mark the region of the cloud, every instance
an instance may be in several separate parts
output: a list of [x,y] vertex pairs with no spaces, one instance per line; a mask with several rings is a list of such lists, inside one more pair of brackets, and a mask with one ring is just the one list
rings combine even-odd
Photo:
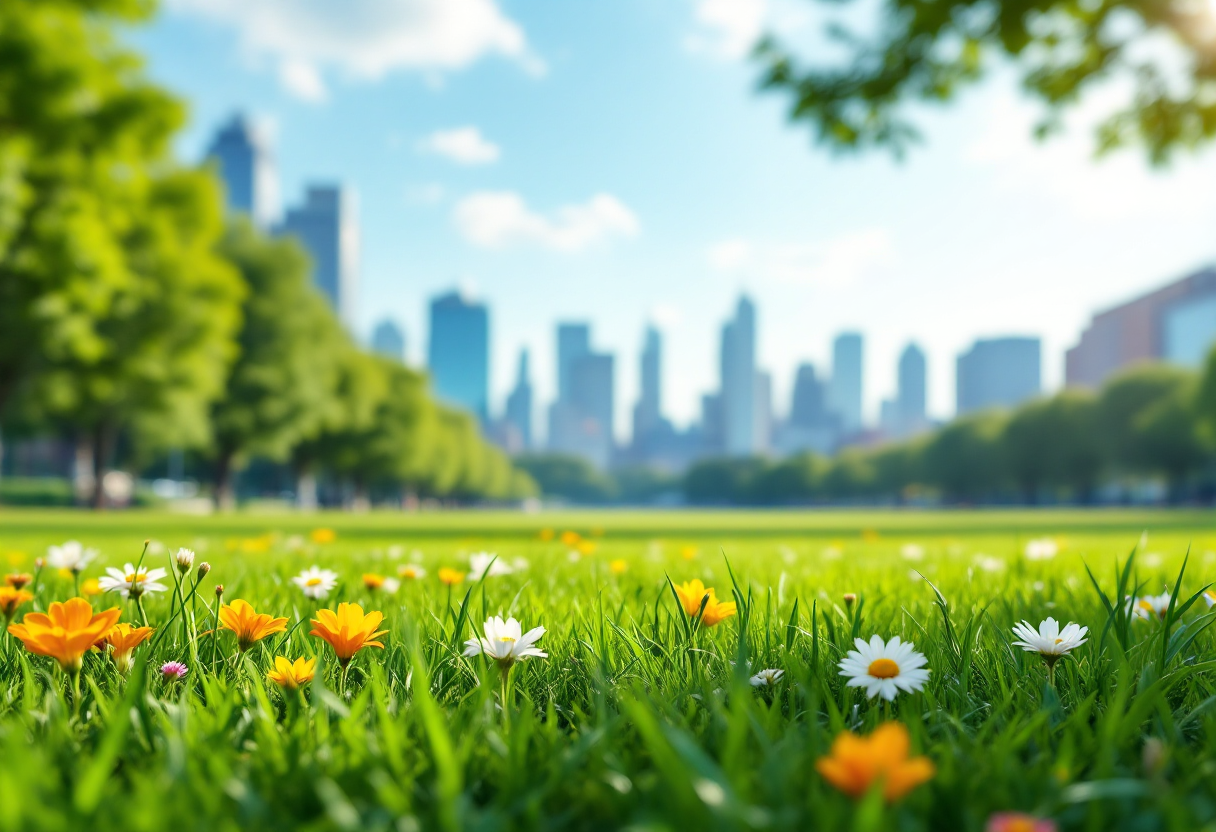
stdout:
[[692,51],[703,52],[727,59],[741,58],[749,52],[763,32],[768,10],[767,0],[698,0],[693,11],[698,30],[688,38],[687,44]]
[[409,203],[428,205],[436,204],[444,200],[447,193],[445,186],[441,183],[433,182],[409,186],[406,190],[406,198]]
[[321,103],[328,99],[327,89],[319,73],[313,65],[303,60],[289,58],[282,62],[279,69],[279,76],[280,82],[289,93],[302,100],[312,103]]
[[521,196],[512,191],[475,193],[463,199],[456,205],[453,216],[456,226],[469,242],[484,248],[501,249],[517,244],[530,244],[554,251],[577,252],[613,237],[634,237],[641,227],[630,209],[613,195],[597,194],[583,204],[562,206],[550,218],[531,210]]
[[[321,85],[322,71],[330,68],[359,79],[375,80],[394,70],[449,71],[464,69],[488,54],[511,58],[533,75],[544,72],[543,62],[530,52],[524,30],[501,11],[495,0],[273,0],[167,0],[171,9],[215,21],[238,30],[243,46],[255,55],[272,57],[285,67],[280,75],[289,92],[314,94]],[[300,66],[311,67],[312,78]]]
[[740,238],[728,239],[714,244],[707,250],[707,262],[714,271],[775,283],[822,286],[839,286],[854,283],[864,278],[876,268],[891,262],[892,247],[889,235],[884,229],[873,228],[856,231],[829,240],[806,244],[760,244]]
[[469,126],[445,130],[435,131],[420,143],[419,147],[422,151],[438,154],[458,163],[466,165],[488,164],[497,161],[500,156],[500,147],[484,137],[476,127]]

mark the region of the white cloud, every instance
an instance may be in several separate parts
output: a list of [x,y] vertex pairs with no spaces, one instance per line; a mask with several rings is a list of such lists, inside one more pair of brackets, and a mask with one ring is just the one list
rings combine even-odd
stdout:
[[299,99],[312,103],[320,103],[326,101],[328,96],[325,84],[315,66],[308,62],[293,58],[287,58],[280,64],[279,73],[280,82],[286,90]]
[[406,200],[415,204],[435,204],[444,201],[447,192],[443,183],[431,182],[411,186],[406,189]]
[[[463,69],[485,56],[495,54],[516,60],[528,73],[542,74],[545,65],[530,52],[523,29],[501,11],[495,0],[273,0],[167,0],[172,9],[213,20],[238,30],[244,47],[255,55],[268,55],[287,67],[293,62],[311,67],[313,78],[305,80],[302,88],[315,93],[323,69],[335,69],[356,78],[375,80],[394,70],[447,71]],[[289,91],[299,92],[292,84],[308,77],[297,68],[280,73]]]
[[763,32],[768,10],[767,0],[698,0],[693,14],[697,24],[697,31],[688,38],[688,46],[693,50],[731,59],[743,57],[749,52]]
[[804,244],[755,243],[741,238],[724,240],[713,245],[707,250],[707,262],[714,271],[775,283],[822,286],[844,286],[863,279],[876,268],[890,263],[892,259],[892,244],[888,233],[884,229],[874,228],[853,232],[828,240]]
[[468,165],[486,164],[497,161],[500,156],[500,147],[484,137],[475,126],[447,129],[435,131],[420,143],[419,147],[422,151],[438,154],[458,163]]
[[640,228],[637,218],[628,207],[611,194],[597,194],[583,204],[562,206],[551,217],[534,212],[517,192],[476,192],[456,204],[453,217],[457,227],[466,239],[475,245],[486,248],[499,249],[522,243],[562,252],[578,252],[609,237],[634,237]]

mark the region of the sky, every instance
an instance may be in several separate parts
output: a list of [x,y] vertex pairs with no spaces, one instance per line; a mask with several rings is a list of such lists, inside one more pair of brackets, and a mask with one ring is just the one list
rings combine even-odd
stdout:
[[166,0],[159,16],[128,39],[147,54],[149,74],[187,101],[191,119],[176,148],[185,163],[201,160],[214,130],[236,111],[253,116],[273,146],[283,204],[296,204],[308,182],[343,182],[357,193],[362,245],[356,333],[363,338],[385,317],[405,328],[410,362],[425,364],[427,301],[458,285],[491,306],[491,407],[500,413],[522,346],[531,350],[535,393],[545,406],[555,391],[555,323],[590,320],[595,348],[616,353],[617,436],[627,438],[644,329],[652,321],[664,332],[664,411],[681,426],[696,418],[701,394],[716,389],[720,328],[743,291],[757,303],[759,364],[773,375],[776,413],[786,414],[796,366],[807,360],[826,373],[833,335],[845,329],[864,333],[866,415],[876,419],[880,400],[893,394],[897,354],[912,340],[928,353],[930,415],[947,419],[954,411],[954,359],[978,337],[1030,334],[1043,337],[1045,387],[1061,385],[1064,355],[1093,313],[1216,260],[1216,152],[1203,152],[1154,171],[1135,150],[1094,160],[1092,124],[1119,96],[1113,88],[1084,101],[1061,136],[1041,145],[1030,137],[1037,106],[1019,95],[1015,76],[1005,67],[949,105],[915,111],[924,141],[900,162],[884,154],[840,155],[814,144],[808,127],[789,123],[785,97],[757,91],[758,66],[746,56],[759,33],[774,30],[819,58],[831,58],[821,37],[826,5],[800,0],[618,0],[612,3],[529,3],[512,0]]

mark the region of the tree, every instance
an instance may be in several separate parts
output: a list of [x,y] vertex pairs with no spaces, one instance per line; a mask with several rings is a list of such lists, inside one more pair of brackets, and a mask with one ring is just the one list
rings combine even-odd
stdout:
[[1096,397],[1090,393],[1079,391],[1066,391],[1050,398],[1036,400],[1021,407],[1013,414],[1005,431],[1004,440],[1010,472],[1027,502],[1037,502],[1041,489],[1048,486],[1070,488],[1079,499],[1086,500],[1094,487],[1106,459],[1098,433],[1098,410]]
[[1117,471],[1132,474],[1152,474],[1160,472],[1151,446],[1145,443],[1144,419],[1149,411],[1159,403],[1179,395],[1194,394],[1194,374],[1183,368],[1161,364],[1146,364],[1134,368],[1110,380],[1100,392],[1098,427],[1105,454]]
[[943,428],[930,439],[926,448],[924,462],[926,479],[943,491],[947,498],[973,502],[998,492],[1009,480],[1007,457],[1002,441],[1009,415],[1002,411],[987,411],[962,417]]
[[753,500],[761,504],[804,503],[823,494],[824,482],[831,468],[829,461],[817,455],[808,452],[795,455],[776,464],[757,475],[749,489]]
[[295,242],[285,239],[266,239],[247,222],[241,219],[231,227],[219,250],[240,271],[248,288],[243,307],[243,323],[238,339],[240,354],[227,377],[224,394],[212,407],[213,455],[215,462],[215,498],[218,505],[230,506],[235,498],[233,486],[235,472],[253,455],[283,462],[298,444],[318,434],[333,414],[340,359],[351,347],[323,297],[310,284],[307,258]]
[[1196,403],[1197,382],[1191,378],[1148,407],[1136,417],[1133,427],[1136,438],[1135,451],[1144,470],[1159,472],[1165,476],[1168,484],[1170,502],[1177,502],[1182,496],[1187,480],[1212,460],[1212,448],[1197,419]]
[[1077,3],[1066,0],[883,0],[878,31],[863,36],[832,25],[828,34],[850,54],[846,61],[806,66],[775,38],[766,38],[757,49],[757,58],[764,66],[762,86],[791,96],[790,119],[810,123],[820,142],[837,149],[889,148],[898,155],[918,136],[906,113],[912,103],[949,101],[1000,61],[1011,61],[1021,74],[1022,86],[1045,105],[1045,113],[1035,132],[1042,137],[1060,128],[1062,112],[1088,92],[1115,79],[1132,89],[1124,105],[1108,116],[1097,131],[1099,151],[1141,142],[1154,163],[1166,162],[1174,152],[1211,140],[1216,133],[1216,52],[1211,47],[1212,13],[1208,5],[1187,0],[1110,0],[1100,3]]
[[770,467],[766,460],[759,458],[739,459],[708,459],[692,465],[685,474],[683,486],[685,495],[689,502],[697,504],[742,504],[751,501],[753,483]]

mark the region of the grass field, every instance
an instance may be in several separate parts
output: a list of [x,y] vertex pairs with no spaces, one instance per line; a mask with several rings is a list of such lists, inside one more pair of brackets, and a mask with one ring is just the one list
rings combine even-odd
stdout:
[[[155,626],[126,673],[103,651],[86,654],[78,676],[7,635],[0,649],[0,829],[335,829],[368,830],[694,829],[851,830],[1216,830],[1216,632],[1201,592],[1216,576],[1216,516],[1209,512],[1101,511],[919,512],[489,513],[179,516],[0,510],[0,568],[38,574],[14,620],[74,596],[77,584],[138,559],[145,539],[157,541],[142,566],[168,569],[167,592],[144,594],[141,606],[110,593],[88,597],[94,611],[119,606],[123,622]],[[837,666],[861,636],[910,641],[926,660],[928,684],[888,701],[847,685]],[[329,643],[309,633],[318,610],[344,602],[384,612],[383,649],[365,648],[342,670]],[[535,645],[549,655],[520,660],[506,673],[486,656],[464,656],[465,644],[496,613],[547,630]],[[1043,658],[1014,646],[1013,624],[1049,617],[1089,627],[1088,641],[1056,664],[1051,685]],[[224,597],[286,619],[282,628],[240,653],[234,633],[215,629],[216,583]],[[845,731],[866,737],[888,721],[906,726],[917,776],[898,789],[900,744],[832,746]],[[180,616],[172,554],[187,546],[212,567]],[[712,602],[688,615],[672,586],[699,578],[737,612],[709,627]],[[78,578],[34,561],[70,538],[100,552]],[[296,694],[267,678],[276,657],[316,659],[315,677]],[[493,551],[510,572],[444,585],[439,569],[470,570],[470,554]],[[291,579],[313,565],[338,573],[338,585],[323,600],[310,599]],[[1118,599],[1167,592],[1165,615],[1137,615]],[[775,685],[753,686],[752,677],[767,668],[785,671]],[[189,668],[179,682],[160,672],[172,660]],[[388,585],[369,590],[364,574],[388,577]]]

